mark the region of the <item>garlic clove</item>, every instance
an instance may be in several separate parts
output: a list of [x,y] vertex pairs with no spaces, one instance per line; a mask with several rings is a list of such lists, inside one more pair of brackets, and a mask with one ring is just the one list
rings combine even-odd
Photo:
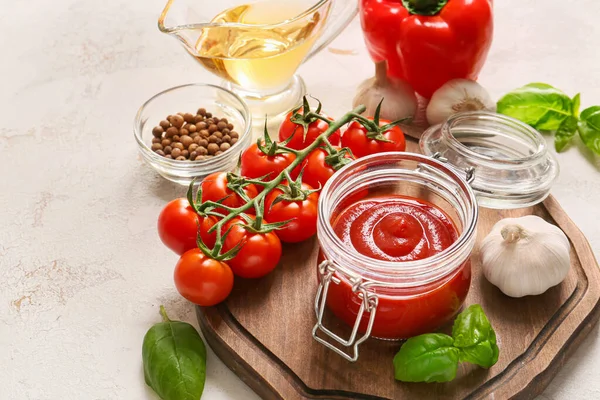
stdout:
[[380,112],[380,118],[393,121],[408,117],[412,118],[415,114],[417,109],[417,99],[414,91],[411,86],[407,82],[395,79],[391,79],[387,77],[387,63],[383,61],[376,63],[376,72],[375,77],[366,80],[361,83],[353,100],[353,107],[363,104],[366,108],[365,114],[368,116],[373,116],[379,103],[384,99]]
[[484,110],[496,112],[496,104],[492,99],[488,92],[478,83],[474,81],[465,79],[454,79],[449,81],[437,90],[431,98],[426,110],[427,121],[432,125],[440,124],[452,115],[460,112]]
[[520,297],[540,294],[563,281],[570,270],[570,246],[569,241],[565,234],[557,227],[536,216],[529,215],[524,217],[516,218],[507,218],[496,223],[488,235],[482,241],[480,249],[483,273],[487,280],[496,286],[505,294],[512,297]]

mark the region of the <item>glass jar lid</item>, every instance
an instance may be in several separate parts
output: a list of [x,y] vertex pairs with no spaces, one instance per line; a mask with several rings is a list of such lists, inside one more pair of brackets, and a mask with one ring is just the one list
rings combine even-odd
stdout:
[[478,204],[482,207],[500,209],[507,209],[531,206],[542,201],[549,195],[551,187],[559,172],[558,162],[548,150],[544,139],[536,130],[518,120],[499,114],[482,111],[475,111],[456,114],[447,119],[443,124],[431,127],[424,132],[419,143],[423,154],[436,157],[469,175],[471,186],[477,196]]

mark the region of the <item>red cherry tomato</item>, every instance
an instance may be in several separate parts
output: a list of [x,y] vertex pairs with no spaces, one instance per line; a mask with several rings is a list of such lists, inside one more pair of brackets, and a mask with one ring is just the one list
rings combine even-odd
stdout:
[[200,222],[199,225],[199,229],[200,237],[202,238],[202,242],[209,248],[213,248],[215,244],[216,240],[216,230],[212,232],[207,232],[220,220],[216,216],[209,215],[205,217],[199,217]]
[[227,252],[233,248],[240,242],[242,247],[235,257],[227,262],[231,268],[235,275],[245,278],[259,278],[271,272],[277,265],[280,259],[282,251],[280,240],[274,232],[264,233],[251,233],[238,224],[245,222],[239,217],[236,217],[224,226],[224,232],[231,227],[232,227],[223,244],[223,252]]
[[[215,202],[224,198],[223,205],[233,208],[239,207],[245,204],[245,201],[237,194],[227,187],[228,181],[226,172],[217,172],[208,176],[203,180],[201,185],[202,191],[202,202],[211,201]],[[243,192],[251,199],[257,196],[258,192],[254,185],[251,184],[244,187]],[[224,209],[215,209],[216,212],[227,213]],[[255,209],[251,208],[246,213],[253,213]]]
[[266,154],[254,143],[244,151],[241,157],[241,175],[248,178],[258,178],[267,175],[265,179],[270,180],[276,177],[280,172],[291,164],[295,160],[296,156],[292,153],[277,154],[270,156]]
[[[312,152],[305,160],[303,165],[304,169],[302,180],[314,188],[323,187],[327,181],[336,171],[333,167],[326,162],[325,158],[328,154],[326,150],[319,148]],[[347,153],[343,156],[351,160],[353,159],[351,155]],[[336,151],[340,148],[336,146]]]
[[[405,138],[403,132],[399,127],[395,126],[387,130],[383,133],[383,137],[390,141],[383,141],[369,138],[367,129],[362,126],[359,122],[355,121],[350,124],[348,128],[344,133],[341,140],[342,146],[350,148],[353,154],[356,158],[360,158],[372,154],[384,152],[399,151],[405,151],[406,147]],[[391,122],[384,120],[380,120],[380,127]]]
[[234,278],[233,274],[227,263],[209,258],[197,248],[188,251],[181,256],[175,268],[174,275],[175,286],[182,296],[193,303],[203,306],[212,306],[221,302],[226,299],[232,290]]
[[[279,189],[275,189],[266,196],[265,203],[265,218],[272,223],[292,220],[275,232],[281,241],[289,243],[301,242],[309,238],[315,234],[317,229],[317,215],[318,193],[312,193],[303,201],[289,201],[283,200],[273,204],[276,198],[284,193]],[[302,190],[312,190],[313,188],[307,184],[303,183]]]
[[[304,136],[304,129],[302,125],[298,125],[290,120],[293,115],[290,111],[281,125],[279,131],[279,141],[284,141],[293,135],[292,139],[288,142],[287,147],[299,150],[306,148],[315,141],[317,137],[327,130],[329,126],[325,121],[318,119],[308,125],[308,132]],[[338,145],[340,141],[340,131],[338,130],[328,137],[329,142],[334,145]],[[320,114],[329,119],[331,119],[322,113]],[[302,108],[297,112],[302,114]]]
[[168,203],[161,212],[158,218],[158,231],[161,241],[171,250],[180,255],[189,250],[197,247],[196,242],[198,231],[198,215],[189,204],[187,199],[183,198],[178,198]]

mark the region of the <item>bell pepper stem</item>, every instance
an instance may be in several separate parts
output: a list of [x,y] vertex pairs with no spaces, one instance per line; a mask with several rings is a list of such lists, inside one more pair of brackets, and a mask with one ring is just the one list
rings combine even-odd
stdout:
[[435,15],[440,12],[443,7],[447,4],[448,0],[401,0],[404,6],[410,13],[420,15],[424,15],[428,16]]

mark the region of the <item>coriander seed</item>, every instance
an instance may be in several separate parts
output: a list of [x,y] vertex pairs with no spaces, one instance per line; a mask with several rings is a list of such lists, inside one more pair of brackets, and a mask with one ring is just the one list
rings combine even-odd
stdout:
[[219,152],[219,146],[215,143],[210,143],[207,148],[209,154],[214,155],[218,150]]
[[175,158],[179,158],[177,157],[181,156],[181,150],[178,148],[173,148],[171,152],[172,157]]
[[157,138],[161,138],[163,133],[164,133],[164,129],[161,126],[157,126],[153,128],[152,132],[153,136]]
[[178,114],[179,115],[174,115],[171,120],[172,125],[177,128],[181,128],[183,126],[184,120],[182,116]]
[[168,138],[172,137],[178,134],[178,129],[174,127],[169,127],[166,131],[165,137],[166,136]]
[[188,135],[184,135],[180,137],[180,141],[183,145],[186,149],[187,148],[193,143],[193,139],[189,136]]

